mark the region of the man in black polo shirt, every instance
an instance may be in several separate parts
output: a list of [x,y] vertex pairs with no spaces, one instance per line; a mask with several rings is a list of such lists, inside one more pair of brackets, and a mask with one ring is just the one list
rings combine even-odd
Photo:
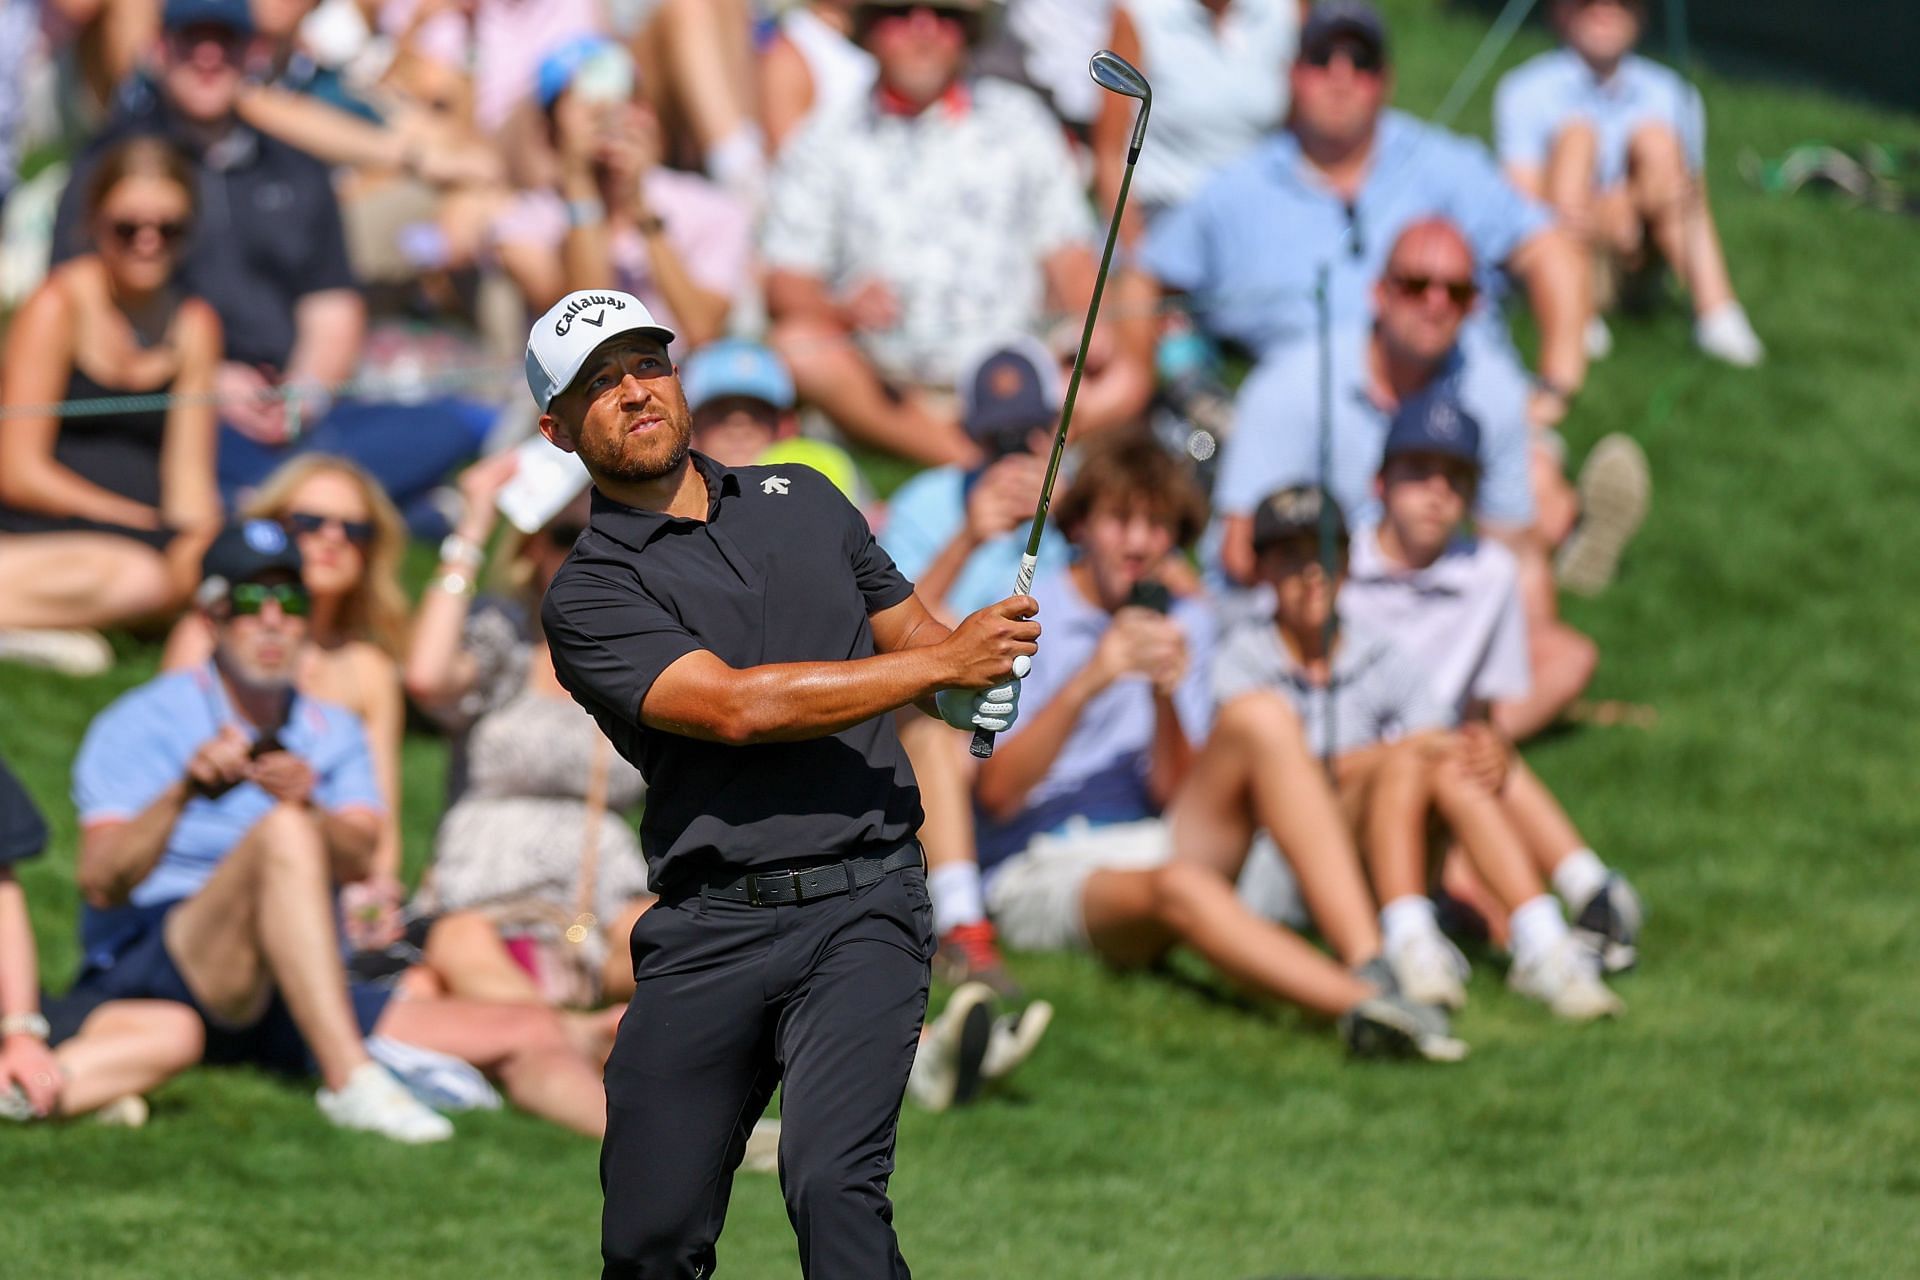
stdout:
[[777,1084],[783,1085],[781,1179],[806,1275],[831,1278],[905,1276],[886,1193],[899,1108],[925,1007],[933,936],[917,829],[923,817],[913,776],[888,713],[911,702],[960,729],[1008,727],[1039,631],[1033,599],[1018,595],[965,618],[952,632],[932,618],[855,510],[821,474],[797,465],[726,468],[688,450],[692,420],[659,328],[636,297],[611,291],[571,293],[534,325],[526,366],[546,438],[581,457],[596,484],[590,525],[550,587],[541,614],[558,678],[650,782],[640,835],[659,902],[633,929],[636,991],[607,1066],[608,1128],[602,1155],[604,1276],[708,1277],[733,1175],[749,1132]]

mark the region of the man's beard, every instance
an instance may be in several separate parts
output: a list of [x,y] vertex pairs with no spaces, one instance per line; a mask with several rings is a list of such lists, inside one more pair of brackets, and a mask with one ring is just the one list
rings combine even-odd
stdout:
[[578,447],[579,455],[596,478],[626,484],[647,482],[671,474],[685,462],[689,451],[692,431],[690,418],[669,417],[663,420],[662,426],[673,434],[664,454],[653,451],[635,453],[626,448],[629,438],[623,431],[610,443],[597,438],[581,441]]

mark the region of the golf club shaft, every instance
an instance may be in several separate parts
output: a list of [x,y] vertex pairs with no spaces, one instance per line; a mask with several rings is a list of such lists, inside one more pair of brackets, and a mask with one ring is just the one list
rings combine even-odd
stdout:
[[[1062,408],[1038,502],[1016,578],[1014,594],[1027,594],[1031,588],[1051,497],[1070,430],[1071,419],[1138,154],[1141,128],[1137,126],[1109,227],[1079,345]],[[969,748],[972,756],[982,760],[992,757],[995,735],[992,731],[976,728]],[[1141,126],[1146,114],[1141,110]]]

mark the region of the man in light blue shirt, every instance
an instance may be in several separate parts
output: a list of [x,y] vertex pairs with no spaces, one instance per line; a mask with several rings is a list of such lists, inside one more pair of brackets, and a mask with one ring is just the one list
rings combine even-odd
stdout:
[[1288,128],[1214,176],[1193,200],[1159,219],[1145,243],[1142,264],[1167,292],[1187,294],[1202,327],[1262,358],[1313,339],[1316,329],[1315,280],[1323,263],[1331,269],[1329,305],[1335,330],[1352,327],[1369,316],[1369,293],[1401,231],[1417,220],[1440,215],[1458,224],[1480,263],[1481,303],[1472,341],[1512,350],[1496,316],[1505,272],[1522,281],[1541,329],[1540,386],[1533,417],[1544,425],[1557,421],[1585,378],[1583,332],[1589,309],[1587,267],[1544,209],[1515,190],[1501,175],[1484,146],[1384,107],[1392,85],[1384,27],[1370,6],[1343,0],[1315,6],[1302,33],[1301,49],[1291,73],[1293,107]]
[[[1502,77],[1495,96],[1495,139],[1500,161],[1517,186],[1551,205],[1569,231],[1631,273],[1646,269],[1649,241],[1689,289],[1695,312],[1695,343],[1710,356],[1742,367],[1758,364],[1765,352],[1734,292],[1704,189],[1705,118],[1700,93],[1674,71],[1632,53],[1645,19],[1643,0],[1554,0],[1551,15],[1565,42],[1563,48],[1535,57]],[[1605,350],[1611,337],[1597,325],[1594,350]]]

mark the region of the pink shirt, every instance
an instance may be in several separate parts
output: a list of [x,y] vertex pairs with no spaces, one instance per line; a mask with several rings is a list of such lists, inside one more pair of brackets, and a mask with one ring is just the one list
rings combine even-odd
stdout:
[[[647,204],[664,222],[666,237],[695,283],[730,300],[738,296],[747,280],[751,259],[752,221],[745,207],[705,177],[657,166],[644,179]],[[492,223],[494,243],[534,245],[559,250],[568,229],[565,203],[552,191],[523,192]],[[614,232],[611,248],[618,288],[639,297],[653,316],[672,329],[677,324],[654,282],[644,239],[631,229]]]
[[[604,33],[597,0],[478,0],[471,20],[457,13],[443,13],[428,19],[415,36],[413,49],[423,57],[470,73],[475,94],[475,124],[488,132],[500,127],[514,107],[532,95],[540,62],[555,47],[578,36]],[[382,32],[395,37],[404,30],[419,0],[386,0],[379,13]]]

